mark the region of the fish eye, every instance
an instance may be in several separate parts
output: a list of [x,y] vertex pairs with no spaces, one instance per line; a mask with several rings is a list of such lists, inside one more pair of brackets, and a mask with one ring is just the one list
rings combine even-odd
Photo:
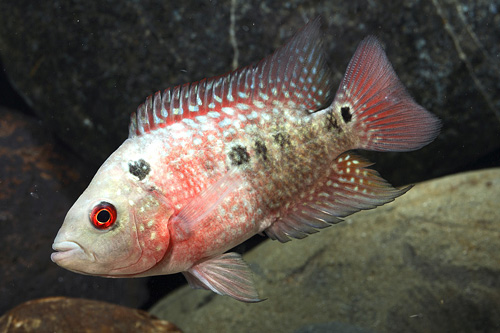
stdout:
[[101,230],[107,229],[113,225],[116,221],[117,217],[117,212],[115,207],[111,204],[107,202],[101,202],[94,207],[90,215],[90,220],[94,227]]

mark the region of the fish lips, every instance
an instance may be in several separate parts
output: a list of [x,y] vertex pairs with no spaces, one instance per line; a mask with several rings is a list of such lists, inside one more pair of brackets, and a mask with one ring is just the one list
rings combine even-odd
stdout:
[[89,259],[83,248],[77,243],[72,241],[63,241],[61,242],[56,242],[52,245],[52,249],[57,251],[51,254],[51,260],[55,263],[61,266],[65,267],[65,260],[67,263],[68,259],[73,262],[76,259]]

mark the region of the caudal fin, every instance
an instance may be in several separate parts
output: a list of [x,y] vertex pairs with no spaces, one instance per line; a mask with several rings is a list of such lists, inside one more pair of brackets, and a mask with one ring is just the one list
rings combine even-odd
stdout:
[[357,148],[380,151],[407,151],[416,150],[426,145],[435,139],[439,132],[441,125],[437,118],[413,100],[397,76],[377,38],[369,36],[361,42],[349,64],[345,75],[337,92],[333,105],[333,110],[338,110],[356,138],[354,142]]

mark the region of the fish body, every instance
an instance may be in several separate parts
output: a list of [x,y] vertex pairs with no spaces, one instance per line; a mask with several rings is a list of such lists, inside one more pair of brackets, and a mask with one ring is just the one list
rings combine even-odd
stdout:
[[439,120],[412,100],[397,77],[377,39],[371,36],[361,42],[334,97],[330,70],[326,63],[320,40],[319,19],[308,24],[284,46],[257,64],[220,76],[168,89],[149,97],[132,116],[128,138],[103,164],[88,187],[70,210],[53,244],[52,260],[61,266],[79,273],[113,277],[131,277],[169,274],[182,272],[193,287],[203,288],[247,302],[260,301],[252,280],[250,270],[238,254],[225,252],[259,232],[282,242],[304,237],[339,221],[344,217],[362,209],[370,209],[390,201],[408,190],[394,188],[368,167],[370,163],[350,150],[407,151],[418,149],[432,141],[439,133]]

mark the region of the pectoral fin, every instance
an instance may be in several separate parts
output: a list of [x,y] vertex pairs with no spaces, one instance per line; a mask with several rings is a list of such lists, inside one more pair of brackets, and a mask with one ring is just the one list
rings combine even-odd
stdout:
[[196,225],[213,214],[220,203],[241,186],[243,179],[236,169],[233,169],[220,178],[220,179],[203,190],[181,209],[177,215],[172,217],[171,222],[172,226],[177,232],[178,240],[183,240],[188,238],[191,233],[196,227]]
[[252,273],[250,269],[239,254],[233,252],[229,253],[225,253],[196,264],[187,271],[183,273],[192,288],[201,288],[209,290],[221,295],[226,295],[244,302],[256,302],[263,301],[259,297],[252,278]]

